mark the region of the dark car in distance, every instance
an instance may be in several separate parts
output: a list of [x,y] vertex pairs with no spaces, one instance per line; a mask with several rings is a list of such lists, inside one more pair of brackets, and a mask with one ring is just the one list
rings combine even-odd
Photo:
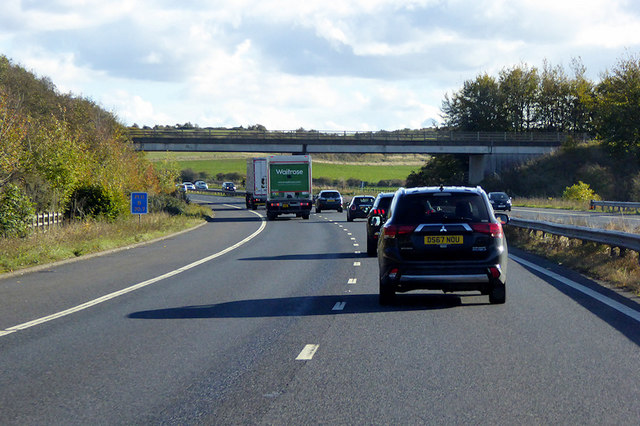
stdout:
[[489,199],[494,210],[511,211],[512,201],[510,197],[504,192],[489,192],[488,195]]
[[378,247],[379,281],[379,297],[381,305],[394,302],[396,292],[405,292],[415,290],[440,290],[445,292],[476,291],[489,296],[490,304],[504,303],[506,299],[507,262],[508,252],[502,224],[508,222],[508,217],[505,213],[495,214],[487,195],[481,187],[441,187],[401,188],[395,194],[391,205],[388,218],[380,232]]
[[393,198],[395,194],[393,191],[389,193],[379,193],[375,200],[373,205],[367,216],[367,221],[366,225],[367,231],[367,255],[371,257],[375,256],[377,252],[378,235],[381,227],[384,222]]
[[336,190],[322,190],[318,195],[315,201],[315,209],[316,213],[320,213],[323,210],[336,210],[339,212],[343,212],[343,199],[340,193]]
[[367,218],[368,214],[374,203],[375,199],[373,196],[354,196],[350,202],[347,208],[347,221],[351,222],[352,221],[357,218]]
[[236,190],[236,185],[232,182],[224,182],[222,185],[221,189],[224,191],[231,192],[235,192]]

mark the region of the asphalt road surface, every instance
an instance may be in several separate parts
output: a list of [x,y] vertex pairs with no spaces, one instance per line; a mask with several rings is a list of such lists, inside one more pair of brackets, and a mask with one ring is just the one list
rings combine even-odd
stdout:
[[640,418],[640,317],[637,304],[597,286],[582,277],[511,250],[507,298],[505,305],[489,305],[487,297],[470,293],[447,295],[435,291],[400,294],[396,305],[382,308],[378,303],[377,259],[366,257],[365,221],[346,222],[346,213],[312,214],[309,220],[284,217],[266,222],[263,210],[247,211],[241,198],[198,196],[215,210],[215,219],[192,231],[146,245],[0,280],[0,425],[55,424],[567,424],[637,424]]

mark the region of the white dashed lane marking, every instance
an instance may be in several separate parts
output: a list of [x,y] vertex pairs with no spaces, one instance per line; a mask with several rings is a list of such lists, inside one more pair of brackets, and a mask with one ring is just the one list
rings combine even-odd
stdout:
[[311,360],[318,349],[319,345],[315,344],[307,344],[296,358],[296,360]]
[[334,311],[340,311],[344,309],[346,305],[346,302],[337,302],[332,309]]

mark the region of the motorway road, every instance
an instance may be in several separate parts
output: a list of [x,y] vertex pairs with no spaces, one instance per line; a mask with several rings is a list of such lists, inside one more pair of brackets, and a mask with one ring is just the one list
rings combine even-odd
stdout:
[[377,259],[365,257],[365,223],[359,220],[347,224],[345,213],[312,214],[310,220],[287,218],[266,223],[263,211],[246,211],[243,199],[199,195],[217,212],[214,220],[199,228],[155,243],[0,280],[0,424],[426,424],[637,424],[640,418],[640,312],[637,305],[570,272],[546,265],[512,249],[506,305],[489,305],[486,296],[441,294],[432,292],[400,294],[397,306],[381,307],[377,301]]

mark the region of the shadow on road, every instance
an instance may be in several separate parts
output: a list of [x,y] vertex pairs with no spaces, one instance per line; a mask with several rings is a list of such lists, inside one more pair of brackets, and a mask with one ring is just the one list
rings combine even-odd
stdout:
[[[448,309],[463,306],[461,295],[427,294],[397,295],[396,303],[390,306],[381,306],[378,301],[378,294],[367,294],[365,295],[344,295],[297,297],[245,300],[217,304],[188,306],[153,310],[134,312],[127,316],[132,319],[190,319],[213,318],[246,318],[310,316],[373,313],[404,311],[418,311]],[[340,310],[333,310],[336,304],[344,303],[344,308]],[[465,303],[464,306],[471,306],[479,303]]]
[[212,218],[208,218],[207,221],[213,223],[223,223],[227,222],[227,223],[250,222],[259,222],[263,219],[257,216],[250,216],[248,217],[240,217],[218,218],[216,217]]
[[339,253],[326,253],[304,254],[279,255],[275,256],[264,256],[238,259],[238,260],[249,261],[269,261],[292,260],[317,260],[340,259],[344,259],[365,258],[367,257],[366,253],[354,253],[343,252]]
[[[606,306],[601,302],[546,275],[525,265],[521,265],[531,273],[555,288],[560,292],[567,296],[623,334],[631,341],[640,347],[640,329],[637,322],[614,309]],[[521,257],[534,262],[571,280],[631,309],[637,311],[639,307],[637,303],[585,277],[574,271],[562,267],[547,260],[520,250],[510,248],[514,253]]]

